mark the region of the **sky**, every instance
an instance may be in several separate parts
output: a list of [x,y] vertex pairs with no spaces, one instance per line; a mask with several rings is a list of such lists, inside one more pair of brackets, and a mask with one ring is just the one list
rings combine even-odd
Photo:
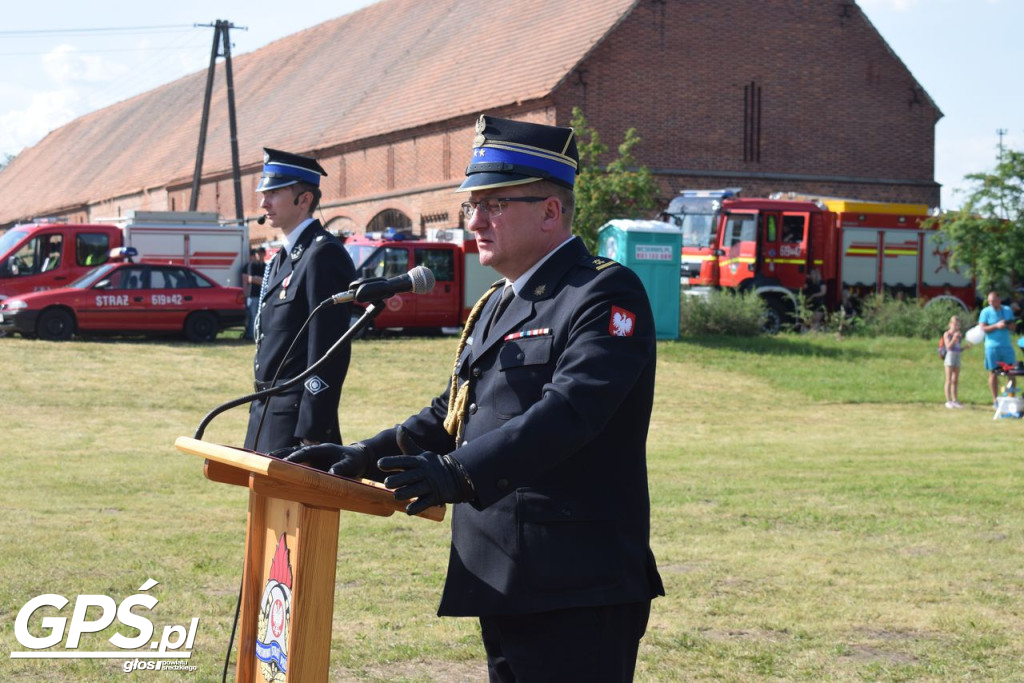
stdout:
[[[283,37],[371,4],[372,0],[305,0],[301,3],[258,3],[253,0],[177,0],[171,3],[126,3],[121,0],[50,0],[42,13],[31,3],[15,3],[5,9],[0,42],[0,160],[34,144],[52,130],[84,114],[109,105],[208,67],[216,20],[228,20],[235,26],[230,32],[233,56],[250,52]],[[994,169],[1000,146],[1024,152],[1024,90],[1018,65],[1024,64],[1024,44],[1015,33],[1024,25],[1024,0],[857,0],[863,11],[945,115],[936,125],[935,180],[942,184],[942,208],[957,209],[972,186],[963,176]]]

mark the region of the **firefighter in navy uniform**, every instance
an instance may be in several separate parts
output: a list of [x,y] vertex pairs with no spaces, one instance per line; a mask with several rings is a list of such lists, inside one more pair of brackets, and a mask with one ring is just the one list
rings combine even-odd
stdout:
[[633,272],[612,261],[591,255],[571,230],[578,159],[573,129],[484,117],[478,122],[473,157],[460,191],[472,193],[463,208],[479,247],[480,259],[506,277],[473,310],[459,345],[447,390],[403,423],[355,445],[305,447],[288,458],[339,474],[383,479],[399,500],[415,499],[406,509],[413,514],[432,504],[454,503],[449,566],[438,615],[479,617],[491,681],[631,681],[639,643],[646,629],[652,598],[665,594],[649,543],[650,510],[645,447],[654,393],[656,352],[654,320],[644,288]]
[[[272,226],[284,232],[284,244],[266,268],[257,316],[254,324],[257,347],[254,362],[255,389],[259,391],[297,376],[322,357],[348,328],[351,313],[348,305],[325,306],[296,340],[309,314],[326,298],[346,290],[355,278],[355,268],[342,243],[311,216],[321,200],[320,179],[327,172],[312,158],[265,148],[263,172],[256,191],[262,194],[261,208]],[[351,356],[347,346],[306,380],[281,394],[251,404],[245,448],[266,453],[309,444],[341,442],[338,411],[341,392]]]

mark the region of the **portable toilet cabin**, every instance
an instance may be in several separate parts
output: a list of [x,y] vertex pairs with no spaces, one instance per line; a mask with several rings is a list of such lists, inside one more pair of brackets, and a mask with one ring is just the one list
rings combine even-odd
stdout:
[[617,261],[634,271],[642,281],[649,297],[655,320],[656,334],[658,339],[679,339],[680,281],[682,234],[678,227],[661,221],[628,219],[615,219],[600,227],[598,234],[598,255]]

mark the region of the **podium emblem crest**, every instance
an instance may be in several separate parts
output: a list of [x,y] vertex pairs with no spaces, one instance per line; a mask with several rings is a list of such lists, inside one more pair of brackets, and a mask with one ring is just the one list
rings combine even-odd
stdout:
[[291,596],[293,577],[289,551],[285,534],[281,534],[271,564],[269,577],[261,598],[255,652],[261,663],[260,670],[267,683],[282,683],[286,681],[291,604]]

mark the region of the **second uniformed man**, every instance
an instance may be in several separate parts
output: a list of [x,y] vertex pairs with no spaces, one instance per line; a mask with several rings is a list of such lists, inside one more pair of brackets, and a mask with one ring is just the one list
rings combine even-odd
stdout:
[[[271,226],[282,231],[285,243],[267,266],[255,323],[256,349],[253,372],[257,391],[297,376],[322,357],[349,327],[350,305],[327,306],[318,313],[299,336],[305,322],[316,306],[332,295],[347,290],[356,273],[351,259],[341,242],[325,230],[312,214],[321,200],[320,178],[327,173],[314,159],[269,148],[265,149],[263,172],[257,190],[263,196],[260,206]],[[265,453],[303,445],[342,442],[337,409],[350,358],[350,349],[346,347],[302,383],[285,392],[251,404],[245,448]]]

